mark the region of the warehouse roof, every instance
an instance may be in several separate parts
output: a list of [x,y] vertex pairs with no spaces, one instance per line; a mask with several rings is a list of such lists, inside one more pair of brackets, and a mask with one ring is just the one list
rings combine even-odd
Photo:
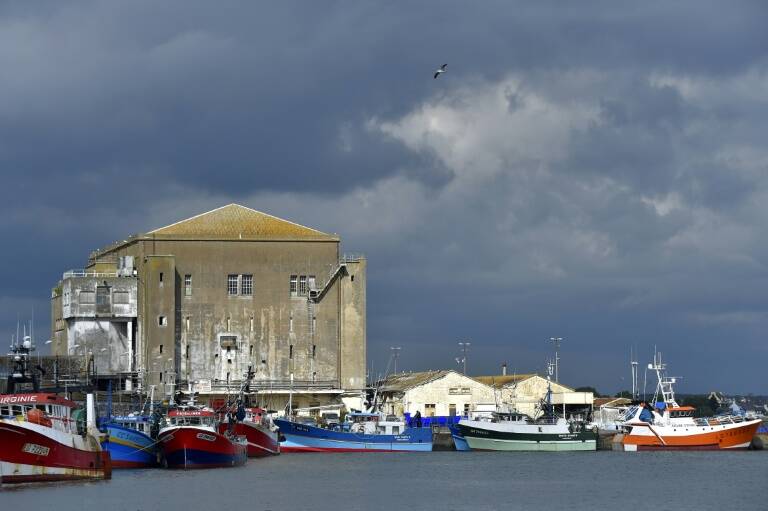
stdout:
[[535,373],[531,374],[498,375],[486,376],[475,376],[474,379],[484,384],[499,388],[511,383],[517,383],[537,375]]
[[393,392],[404,391],[441,378],[454,371],[451,370],[434,370],[432,371],[401,373],[391,375],[381,382],[380,390],[383,392]]
[[257,238],[302,239],[338,239],[335,236],[237,204],[230,204],[148,232],[147,236],[192,237],[197,237],[228,239]]

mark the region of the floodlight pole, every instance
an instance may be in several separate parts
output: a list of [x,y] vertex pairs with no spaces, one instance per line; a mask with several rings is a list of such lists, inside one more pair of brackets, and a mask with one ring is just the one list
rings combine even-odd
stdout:
[[394,374],[397,374],[397,362],[401,348],[402,347],[398,346],[396,347],[391,347],[392,354],[394,365]]
[[563,338],[559,337],[552,337],[548,340],[554,343],[555,351],[555,379],[556,383],[559,383],[559,352],[560,344]]
[[463,366],[463,374],[466,375],[467,373],[467,354],[469,350],[470,342],[464,341],[466,342],[458,342],[458,344],[463,354],[462,358]]

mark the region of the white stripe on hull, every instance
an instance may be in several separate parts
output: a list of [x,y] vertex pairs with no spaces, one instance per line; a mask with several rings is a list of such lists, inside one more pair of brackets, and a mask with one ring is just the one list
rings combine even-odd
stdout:
[[467,443],[472,450],[519,451],[596,451],[596,443],[594,440],[584,441],[539,441],[509,440],[466,437]]
[[261,445],[250,442],[248,442],[248,446],[250,447],[254,447],[262,450],[263,451],[273,454],[277,454],[279,452],[276,450],[272,450],[265,447]]
[[86,479],[103,478],[104,470],[65,468],[67,467],[50,467],[34,465],[9,463],[2,461],[0,464],[0,480],[4,483],[11,483],[17,480],[25,480],[29,479],[36,480],[63,479]]

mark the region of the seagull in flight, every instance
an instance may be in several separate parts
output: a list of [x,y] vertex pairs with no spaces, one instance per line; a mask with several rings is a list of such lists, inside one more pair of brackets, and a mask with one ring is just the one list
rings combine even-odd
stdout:
[[434,79],[437,79],[439,75],[445,72],[446,72],[446,70],[447,64],[443,64],[440,68],[437,69],[434,75]]

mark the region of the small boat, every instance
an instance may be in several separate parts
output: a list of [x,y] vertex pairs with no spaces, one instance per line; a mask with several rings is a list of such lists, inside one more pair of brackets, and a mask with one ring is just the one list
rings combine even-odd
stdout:
[[[27,376],[28,355],[34,348],[28,338],[20,345],[12,346],[15,368],[8,380],[10,394],[0,395],[0,484],[96,479],[109,479],[111,475],[111,462],[109,453],[101,448],[98,432],[95,428],[95,408],[92,394],[87,396],[87,417],[77,403],[52,393],[40,392],[36,378]],[[32,393],[15,393],[16,384],[34,380],[34,388]]]
[[303,422],[298,418],[291,420],[279,418],[274,420],[282,436],[281,452],[371,452],[394,451],[432,451],[432,428],[408,427],[404,421],[392,416],[386,417],[378,413],[364,412],[347,413],[346,422],[334,429],[324,428],[314,424]]
[[245,464],[247,457],[247,442],[245,438],[227,432],[219,433],[219,420],[211,408],[197,406],[192,402],[169,411],[157,437],[161,447],[161,464],[167,468],[182,468],[186,469],[199,468],[232,467]]
[[626,451],[651,450],[699,450],[748,449],[761,423],[761,419],[750,419],[741,415],[725,415],[702,418],[694,418],[695,408],[688,406],[680,406],[676,401],[673,387],[677,378],[666,376],[666,364],[662,363],[660,354],[655,354],[653,363],[647,367],[657,373],[657,387],[653,401],[654,406],[644,402],[634,406],[627,411],[620,428],[620,432],[614,439],[615,449]]
[[106,437],[101,446],[110,453],[113,468],[150,468],[158,466],[159,449],[157,443],[152,437],[152,431],[153,421],[150,415],[131,414],[124,416],[113,416],[101,424],[101,429],[106,433]]
[[[262,408],[243,408],[243,419],[239,421],[232,421],[231,431],[236,435],[247,438],[247,451],[248,457],[262,457],[280,454],[280,448],[278,428]],[[219,432],[224,433],[230,430],[230,421],[228,417],[219,424]]]

